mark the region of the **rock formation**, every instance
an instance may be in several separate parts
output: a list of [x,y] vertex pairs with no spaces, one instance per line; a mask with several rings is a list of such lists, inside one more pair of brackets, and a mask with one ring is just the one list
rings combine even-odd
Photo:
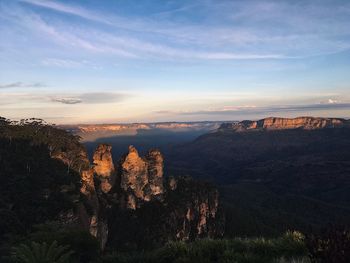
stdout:
[[163,158],[161,154],[158,150],[151,150],[144,159],[140,157],[136,149],[132,145],[129,148],[129,153],[122,158],[120,164],[120,187],[127,195],[126,207],[132,209],[136,209],[140,202],[146,201],[147,202],[158,196],[162,195],[164,190],[163,187]]
[[[135,242],[139,245],[156,242],[165,242],[171,240],[190,240],[200,237],[213,237],[223,234],[222,228],[217,224],[218,218],[218,193],[216,189],[208,184],[200,183],[188,178],[175,178],[163,179],[163,155],[157,150],[150,150],[145,157],[140,157],[137,150],[133,146],[129,146],[129,152],[120,159],[116,170],[113,162],[110,145],[100,144],[93,155],[93,164],[91,168],[82,172],[81,177],[82,183],[81,192],[86,198],[86,211],[91,211],[85,217],[91,234],[99,239],[102,249],[107,243],[121,245],[127,242]],[[130,233],[138,229],[138,235],[144,235],[143,240],[136,240]],[[157,233],[153,238],[149,233]]]
[[104,144],[100,144],[95,151],[93,157],[94,171],[100,181],[100,188],[102,192],[107,193],[109,192],[113,185],[115,180],[115,170],[112,157],[111,151],[112,147],[110,145]]
[[80,191],[85,197],[84,206],[81,206],[79,210],[81,220],[85,222],[84,226],[85,225],[88,229],[91,235],[99,239],[102,249],[106,243],[100,239],[101,233],[100,229],[103,224],[99,219],[100,213],[100,209],[98,197],[95,186],[94,177],[94,169],[90,167],[90,169],[82,171],[81,176],[81,187]]
[[[212,186],[200,185],[189,180],[173,179],[168,183],[164,177],[162,154],[157,150],[150,150],[145,157],[140,157],[135,147],[130,147],[128,153],[115,165],[112,158],[111,146],[104,144],[99,145],[93,155],[93,164],[89,161],[86,150],[77,137],[61,129],[36,123],[14,126],[7,124],[7,121],[0,118],[0,157],[2,172],[5,176],[1,189],[4,196],[1,209],[5,210],[6,222],[5,228],[11,229],[16,223],[16,230],[11,233],[17,235],[19,230],[28,231],[35,224],[53,220],[68,229],[86,230],[98,240],[102,250],[106,247],[144,247],[152,245],[160,245],[170,240],[186,240],[212,235],[217,226],[213,222],[217,220],[217,193]],[[23,182],[26,187],[11,191],[17,182]],[[8,233],[4,231],[1,236]],[[28,213],[32,213],[28,219]]]
[[100,144],[96,149],[93,156],[93,165],[88,169],[81,171],[81,181],[82,185],[80,191],[85,197],[85,202],[84,211],[80,210],[81,215],[87,223],[89,232],[99,240],[101,248],[104,249],[108,236],[108,226],[105,213],[106,209],[103,204],[101,194],[105,194],[109,192],[113,186],[116,178],[116,174],[112,157],[110,145]]
[[150,193],[153,196],[155,196],[163,194],[164,190],[163,183],[163,157],[159,150],[154,149],[149,151],[146,157],[146,160],[148,165],[147,167],[149,183]]
[[95,195],[94,175],[94,171],[93,169],[89,169],[81,172],[81,179],[82,185],[80,190],[82,194],[83,194],[89,198],[90,198],[94,195]]
[[147,163],[140,157],[136,149],[132,146],[129,147],[129,153],[122,159],[120,164],[121,174],[120,173],[121,180],[121,184],[120,186],[123,191],[127,193],[127,207],[132,209],[136,209],[137,203],[136,205],[137,199],[141,200],[145,200],[149,198],[145,190],[146,186],[148,182]]
[[336,118],[322,118],[308,117],[286,118],[282,118],[271,117],[263,119],[256,121],[250,121],[248,120],[236,123],[225,123],[220,126],[219,130],[223,131],[228,130],[239,132],[253,130],[272,130],[295,129],[300,129],[311,130],[325,128],[337,128],[341,127],[350,126],[348,121],[344,119]]
[[[223,221],[219,219],[221,215],[219,209],[219,195],[217,189],[208,184],[202,182],[198,182],[188,177],[181,177],[176,179],[172,177],[169,181],[170,189],[168,195],[169,195],[168,199],[176,202],[175,209],[177,216],[178,225],[175,225],[176,233],[176,240],[192,240],[199,237],[215,237],[223,235]],[[178,200],[179,196],[185,198]],[[174,179],[176,183],[174,188]]]

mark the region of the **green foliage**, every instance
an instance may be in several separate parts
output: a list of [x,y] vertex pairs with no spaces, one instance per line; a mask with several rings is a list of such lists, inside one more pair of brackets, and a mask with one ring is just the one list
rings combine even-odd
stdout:
[[198,240],[192,243],[176,242],[169,243],[163,247],[152,251],[135,253],[120,253],[109,255],[103,258],[103,262],[118,262],[122,263],[127,262],[142,263],[140,262],[151,263],[188,263],[192,262],[211,263],[211,262],[222,263],[236,262],[237,263],[248,263],[295,262],[306,262],[304,259],[307,253],[304,243],[304,239],[303,235],[297,232],[289,232],[282,237],[273,239],[255,238],[238,238],[226,240],[214,240],[208,239]]
[[74,210],[80,198],[80,180],[79,171],[88,163],[83,146],[79,143],[79,139],[65,131],[46,124],[44,121],[36,119],[23,120],[17,123],[0,118],[0,235],[0,251],[3,255],[13,243],[17,243],[20,238],[26,236],[32,229],[33,225],[55,220],[64,220],[66,213]]
[[60,244],[68,246],[74,251],[73,258],[79,262],[89,262],[95,260],[99,257],[99,245],[97,239],[91,235],[88,231],[75,227],[63,227],[56,222],[50,222],[52,223],[38,225],[34,227],[34,231],[27,236],[27,240],[35,242],[46,243],[53,243],[55,240]]
[[324,230],[320,233],[313,233],[306,236],[306,244],[309,251],[309,255],[311,262],[316,263],[348,263],[350,259],[350,230],[346,228],[329,227],[329,228]]
[[13,262],[24,263],[66,263],[71,262],[70,259],[73,251],[69,250],[69,246],[61,246],[55,241],[49,245],[46,243],[40,243],[32,242],[28,245],[26,244],[22,244],[14,248],[12,253],[12,257]]

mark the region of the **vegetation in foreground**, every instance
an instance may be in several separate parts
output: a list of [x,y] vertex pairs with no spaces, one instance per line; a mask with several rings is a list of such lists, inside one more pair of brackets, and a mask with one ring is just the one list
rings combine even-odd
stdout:
[[[77,262],[120,263],[174,263],[197,262],[205,263],[214,262],[224,262],[251,263],[249,262],[264,263],[272,262],[279,263],[288,263],[297,262],[304,263],[309,262],[306,257],[307,253],[303,235],[298,232],[290,232],[279,238],[270,239],[258,238],[239,238],[227,240],[214,240],[208,239],[198,240],[192,243],[178,242],[171,242],[160,248],[154,250],[126,252],[107,251],[104,256],[98,256],[98,246],[85,246],[86,250],[84,256],[84,250],[69,239],[62,238],[62,231],[59,236],[53,232],[53,237],[59,238],[60,242],[54,241],[45,233],[41,232],[30,235],[26,241],[14,247],[11,255],[5,262],[29,263],[33,262],[48,263],[69,263]],[[78,253],[73,250],[79,249]],[[91,251],[95,249],[95,253]]]
[[51,227],[42,227],[36,232],[31,234],[13,247],[10,257],[2,258],[0,262],[19,263],[29,263],[33,262],[48,263],[75,263],[82,262],[105,263],[195,263],[270,263],[347,263],[349,258],[350,244],[350,231],[342,229],[330,228],[319,234],[310,234],[305,236],[299,232],[289,232],[278,238],[239,238],[218,240],[204,239],[190,243],[180,242],[171,242],[160,248],[151,250],[135,251],[129,250],[123,251],[111,250],[100,253],[98,244],[92,239],[87,242],[87,236],[82,233],[77,235],[71,231],[55,230]]
[[239,238],[227,240],[215,240],[205,239],[196,241],[192,243],[177,242],[169,243],[163,247],[149,252],[133,253],[116,253],[103,257],[102,262],[124,263],[128,262],[135,263],[174,263],[197,262],[207,263],[212,262],[230,262],[245,263],[256,262],[260,263],[275,262],[306,262],[307,251],[304,242],[304,236],[298,232],[289,232],[282,237],[273,239],[257,238]]
[[[62,211],[71,211],[79,200],[79,176],[75,171],[80,170],[84,163],[84,156],[80,156],[82,149],[78,139],[64,131],[56,129],[37,121],[22,122],[18,125],[10,125],[7,120],[0,119],[0,162],[2,183],[0,189],[0,246],[1,262],[36,263],[97,262],[155,262],[205,262],[250,262],[263,263],[267,262],[278,263],[348,263],[350,247],[350,231],[342,229],[331,229],[318,234],[307,232],[306,237],[297,232],[291,232],[279,238],[237,238],[222,240],[198,240],[192,243],[174,242],[152,250],[137,250],[129,246],[127,251],[117,245],[101,253],[97,240],[82,228],[78,228],[65,224],[66,220],[55,221]],[[68,167],[54,159],[50,158],[58,153],[71,153],[75,154],[65,156],[70,163]],[[284,221],[280,221],[273,225],[276,227]],[[248,222],[247,226],[252,227]]]

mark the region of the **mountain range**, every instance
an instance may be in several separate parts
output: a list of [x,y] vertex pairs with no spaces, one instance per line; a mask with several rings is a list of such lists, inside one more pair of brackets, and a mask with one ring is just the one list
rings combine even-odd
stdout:
[[[347,225],[350,220],[350,130],[349,119],[302,117],[291,119],[270,117],[259,121],[184,123],[69,126],[52,126],[36,119],[14,122],[0,118],[0,151],[1,191],[0,199],[2,250],[4,245],[11,244],[13,236],[32,233],[36,225],[51,221],[58,225],[58,229],[72,229],[82,231],[95,238],[102,250],[156,247],[171,241],[188,241],[208,237],[214,238],[244,236],[276,236],[288,230],[299,230],[306,233],[311,229],[320,229],[328,224]],[[171,138],[170,134],[188,134],[167,144],[160,144],[161,138]],[[163,149],[147,149],[151,145],[158,146]],[[138,147],[129,144],[134,138]],[[83,143],[79,141],[83,135]]]
[[349,121],[344,119],[301,117],[295,119],[277,118],[268,118],[256,121],[244,121],[237,123],[223,123],[216,131],[200,136],[191,142],[176,146],[168,153],[168,168],[170,174],[187,174],[196,178],[207,179],[219,185],[221,195],[232,223],[226,225],[227,234],[271,234],[288,229],[300,229],[305,231],[310,227],[318,227],[331,223],[348,224],[350,217],[350,128]]

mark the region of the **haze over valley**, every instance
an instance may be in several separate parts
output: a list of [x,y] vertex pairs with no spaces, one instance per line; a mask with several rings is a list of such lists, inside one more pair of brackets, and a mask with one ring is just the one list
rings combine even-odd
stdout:
[[307,263],[350,263],[350,0],[113,0],[0,0],[0,263]]

